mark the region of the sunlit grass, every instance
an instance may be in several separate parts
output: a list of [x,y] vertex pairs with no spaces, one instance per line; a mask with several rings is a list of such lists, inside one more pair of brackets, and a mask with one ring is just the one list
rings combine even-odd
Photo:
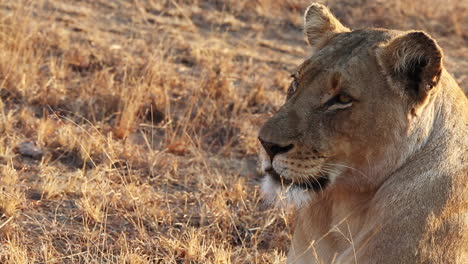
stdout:
[[[243,1],[154,0],[136,1],[58,1],[0,1],[0,235],[0,263],[284,263],[294,221],[290,210],[269,208],[261,199],[256,161],[257,131],[261,124],[283,102],[291,71],[309,54],[301,32],[302,11],[310,2],[269,0]],[[422,28],[437,36],[447,52],[447,62],[461,83],[468,81],[466,68],[466,24],[459,8],[461,1],[453,0],[434,11],[418,0],[404,6],[405,1],[394,0],[379,4],[344,5],[342,1],[329,1],[332,10],[350,26],[375,25],[403,28]],[[42,155],[34,157],[17,148],[24,141],[42,150]]]

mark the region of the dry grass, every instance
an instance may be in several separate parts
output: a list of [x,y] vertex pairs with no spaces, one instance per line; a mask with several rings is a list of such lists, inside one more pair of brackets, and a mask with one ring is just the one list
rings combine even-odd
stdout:
[[[238,1],[171,0],[97,1],[49,0],[17,1],[0,0],[0,209],[0,263],[283,263],[290,239],[293,218],[290,210],[269,208],[263,204],[259,193],[256,163],[256,133],[261,124],[282,102],[290,71],[307,55],[301,32],[302,11],[309,1],[250,0]],[[350,27],[372,25],[406,29],[421,28],[436,36],[446,51],[446,64],[466,89],[468,81],[466,0],[411,1],[410,6],[402,6],[408,1],[347,1],[329,0],[332,10]],[[36,148],[40,154],[29,154],[20,148],[25,141]]]

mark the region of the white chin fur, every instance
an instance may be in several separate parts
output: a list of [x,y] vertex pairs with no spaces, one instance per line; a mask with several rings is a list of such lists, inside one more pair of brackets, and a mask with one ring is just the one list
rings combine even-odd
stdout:
[[301,207],[307,204],[312,199],[313,193],[309,191],[298,188],[286,187],[283,188],[268,175],[263,178],[261,189],[264,197],[267,202],[276,206],[283,207],[292,204],[297,207]]

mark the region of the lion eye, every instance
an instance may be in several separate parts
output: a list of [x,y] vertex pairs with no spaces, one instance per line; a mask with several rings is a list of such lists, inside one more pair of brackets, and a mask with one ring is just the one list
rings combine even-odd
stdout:
[[291,89],[293,94],[297,89],[298,84],[297,80],[294,79],[291,84]]
[[298,85],[297,81],[293,75],[294,80],[293,78],[293,81],[291,83],[287,92],[287,98],[289,98],[296,92]]
[[352,98],[349,96],[342,94],[338,95],[337,96],[337,103],[344,104],[348,104],[352,102]]
[[325,108],[329,111],[340,109],[344,109],[350,107],[354,101],[353,98],[345,94],[338,94],[330,99],[329,101],[324,104]]

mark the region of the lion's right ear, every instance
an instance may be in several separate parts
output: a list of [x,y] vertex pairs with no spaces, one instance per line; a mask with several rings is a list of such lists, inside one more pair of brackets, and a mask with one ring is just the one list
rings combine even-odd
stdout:
[[328,8],[323,5],[316,3],[314,3],[307,8],[304,15],[304,33],[308,42],[310,46],[317,50],[321,48],[334,36],[339,33],[351,31],[347,27],[343,26],[337,18],[332,14]]
[[390,77],[390,81],[402,84],[406,92],[415,97],[417,101],[422,102],[430,95],[433,89],[439,82],[442,71],[442,62],[443,54],[441,49],[434,39],[425,33],[418,31],[410,31],[392,40],[387,44],[379,48],[377,54],[378,59],[385,72]]

